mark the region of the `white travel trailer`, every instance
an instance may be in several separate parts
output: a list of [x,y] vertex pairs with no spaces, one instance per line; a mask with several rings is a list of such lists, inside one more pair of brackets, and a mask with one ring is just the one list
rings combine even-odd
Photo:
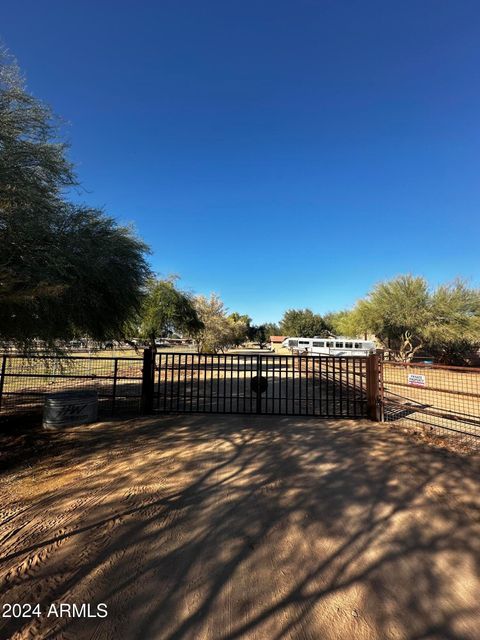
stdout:
[[337,356],[367,356],[376,352],[376,346],[374,342],[341,336],[324,338],[316,337],[312,338],[294,337],[288,337],[283,341],[282,346],[289,349],[295,353],[303,353],[314,356],[318,355]]

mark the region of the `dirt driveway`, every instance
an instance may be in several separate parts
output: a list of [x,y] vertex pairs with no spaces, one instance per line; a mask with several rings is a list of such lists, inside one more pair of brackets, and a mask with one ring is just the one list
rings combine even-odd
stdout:
[[[299,638],[317,640],[479,638],[480,621],[480,477],[477,461],[411,441],[402,434],[371,423],[270,417],[189,416],[99,424],[54,436],[50,448],[30,466],[14,467],[1,476],[1,603],[40,604],[41,616],[0,619],[0,638],[137,639],[157,638],[206,640]],[[72,610],[64,609],[64,617],[58,617],[60,603],[90,604],[90,617],[72,617]],[[107,604],[108,617],[92,617],[103,612],[100,603]]]

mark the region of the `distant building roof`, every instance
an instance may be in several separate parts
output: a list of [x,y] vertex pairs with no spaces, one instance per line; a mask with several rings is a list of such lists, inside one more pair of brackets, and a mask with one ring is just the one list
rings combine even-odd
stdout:
[[287,336],[270,336],[270,342],[275,343],[281,343],[285,340]]

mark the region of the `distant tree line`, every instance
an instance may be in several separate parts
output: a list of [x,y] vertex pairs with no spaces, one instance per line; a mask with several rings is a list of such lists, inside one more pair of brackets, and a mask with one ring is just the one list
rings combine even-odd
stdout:
[[464,364],[469,362],[474,354],[480,347],[480,290],[470,287],[461,279],[431,289],[424,278],[410,275],[402,275],[391,280],[377,284],[367,296],[359,301],[353,309],[327,313],[321,316],[308,309],[286,311],[273,335],[300,336],[309,337],[335,335],[343,335],[351,337],[373,337],[381,347],[389,350],[398,360],[407,361],[420,354],[428,355],[441,362]]
[[138,338],[155,350],[158,338],[177,334],[193,339],[199,352],[208,353],[216,353],[232,347],[238,347],[248,341],[258,342],[261,347],[267,343],[265,327],[253,325],[250,316],[236,312],[229,313],[220,297],[212,292],[209,297],[193,294],[178,288],[177,278],[159,279],[150,276],[147,282],[139,313],[132,317],[124,332],[131,337]]
[[265,325],[267,336],[274,335],[313,337],[322,337],[342,335],[361,338],[372,337],[382,347],[390,351],[395,358],[401,361],[408,361],[421,354],[430,356],[441,362],[468,364],[480,346],[480,290],[470,287],[461,279],[431,289],[424,278],[410,275],[402,275],[391,280],[377,284],[367,296],[359,301],[353,309],[327,313],[322,316],[308,309],[288,309],[278,324]]

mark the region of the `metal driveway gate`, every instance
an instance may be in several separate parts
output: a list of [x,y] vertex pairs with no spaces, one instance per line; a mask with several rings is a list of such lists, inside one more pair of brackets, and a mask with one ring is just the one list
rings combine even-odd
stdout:
[[192,412],[293,415],[331,417],[369,417],[379,420],[380,394],[380,373],[378,356],[360,357],[350,357],[235,354],[159,353],[155,356],[153,396],[153,409],[159,412]]

